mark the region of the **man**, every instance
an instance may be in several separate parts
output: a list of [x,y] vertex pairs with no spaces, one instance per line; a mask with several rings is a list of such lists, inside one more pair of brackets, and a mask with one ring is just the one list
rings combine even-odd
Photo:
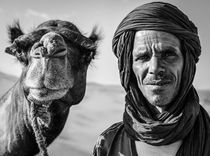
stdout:
[[153,2],[138,7],[128,14],[122,21],[115,32],[113,40],[113,50],[118,60],[121,82],[126,92],[125,103],[125,110],[122,122],[117,123],[113,125],[101,134],[94,149],[94,156],[152,156],[156,155],[161,156],[210,156],[210,119],[207,113],[199,103],[199,98],[192,84],[196,69],[196,63],[198,62],[201,51],[200,43],[196,27],[188,18],[185,14],[176,7],[170,4],[162,2]]

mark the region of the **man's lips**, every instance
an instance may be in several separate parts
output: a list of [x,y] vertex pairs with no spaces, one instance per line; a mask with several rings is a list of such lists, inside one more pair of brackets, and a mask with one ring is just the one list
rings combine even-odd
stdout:
[[157,80],[158,81],[154,81],[150,82],[152,81],[145,83],[147,84],[144,84],[147,88],[148,89],[155,94],[166,93],[167,95],[166,91],[169,91],[167,90],[171,87],[169,87],[172,83],[171,79],[170,82],[168,79],[167,81]]
[[159,80],[155,80],[148,82],[144,83],[145,85],[149,85],[160,86],[164,86],[169,84],[173,82],[170,80],[163,80],[165,81]]

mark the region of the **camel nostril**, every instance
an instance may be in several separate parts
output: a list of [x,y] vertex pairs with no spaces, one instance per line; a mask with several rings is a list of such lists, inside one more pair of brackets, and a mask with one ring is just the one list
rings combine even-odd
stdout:
[[53,57],[61,57],[66,55],[67,53],[67,49],[65,47],[61,47],[57,49],[56,50],[53,54]]
[[53,53],[56,54],[60,53],[66,50],[66,48],[63,47],[56,49],[57,50]]
[[34,44],[33,49],[36,49],[44,45],[42,44],[44,43],[38,42]]
[[61,57],[66,55],[67,53],[67,46],[62,36],[54,32],[53,32],[45,34],[42,38],[41,38],[39,42],[35,43],[33,47],[32,46],[32,51],[30,53],[31,56],[35,58],[46,57]]
[[39,58],[44,57],[48,55],[47,49],[43,47],[39,47],[34,50],[33,51],[31,54],[31,56],[35,58]]
[[41,40],[42,42],[43,40],[43,45],[46,49],[47,47],[48,55],[51,56],[56,55],[60,53],[63,54],[66,49],[66,45],[64,40],[62,36],[54,32],[50,32],[52,33],[49,33],[43,36]]

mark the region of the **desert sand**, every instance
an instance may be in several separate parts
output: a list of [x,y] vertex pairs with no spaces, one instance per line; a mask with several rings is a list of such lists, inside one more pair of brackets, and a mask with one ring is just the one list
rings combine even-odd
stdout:
[[[62,132],[56,140],[48,147],[49,155],[52,156],[87,156],[92,154],[92,151],[97,138],[103,131],[114,123],[122,120],[122,117],[124,109],[124,97],[125,93],[121,86],[109,85],[104,85],[93,83],[88,83],[85,96],[81,103],[77,105],[71,107],[69,116],[65,126]],[[0,97],[16,82],[17,78],[1,73],[0,74]],[[210,101],[210,90],[205,90],[199,91],[200,99],[201,104],[210,112],[210,108],[208,104]]]

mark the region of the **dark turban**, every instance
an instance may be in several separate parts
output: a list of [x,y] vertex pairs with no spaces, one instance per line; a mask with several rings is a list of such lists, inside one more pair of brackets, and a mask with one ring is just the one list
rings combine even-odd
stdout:
[[[183,140],[182,144],[177,154],[179,156],[196,156],[200,155],[205,156],[210,155],[210,119],[206,111],[200,105],[198,96],[196,91],[192,85],[196,69],[196,63],[198,62],[201,52],[201,48],[196,26],[192,23],[186,15],[176,7],[170,4],[162,2],[151,2],[136,8],[125,17],[119,25],[114,35],[113,42],[113,51],[118,59],[118,66],[120,74],[121,82],[126,91],[126,102],[124,116],[124,123],[126,131],[132,139],[142,141],[152,145],[165,145],[170,144],[179,140]],[[144,97],[138,87],[137,81],[132,70],[132,55],[135,33],[141,30],[148,30],[163,31],[175,35],[180,40],[181,46],[181,51],[184,57],[184,65],[179,93],[169,105],[170,105],[163,113],[159,113],[154,106],[151,106]]]

